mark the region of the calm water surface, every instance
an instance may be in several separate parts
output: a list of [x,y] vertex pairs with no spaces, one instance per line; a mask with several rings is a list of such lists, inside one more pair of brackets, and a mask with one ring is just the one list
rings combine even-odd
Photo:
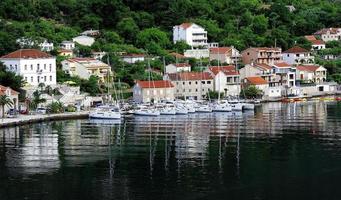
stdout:
[[148,117],[133,117],[116,124],[107,124],[102,121],[76,120],[40,123],[14,128],[0,129],[0,200],[15,199],[94,199],[267,199],[341,199],[341,103],[306,102],[305,103],[289,104],[273,103],[263,105],[254,112],[240,113],[222,113],[194,114],[186,116]]

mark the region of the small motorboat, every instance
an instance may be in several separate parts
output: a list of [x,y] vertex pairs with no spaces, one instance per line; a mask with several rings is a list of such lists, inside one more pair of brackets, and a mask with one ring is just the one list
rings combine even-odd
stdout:
[[121,118],[121,114],[119,109],[118,107],[102,106],[103,107],[99,107],[89,113],[89,117],[93,119],[119,119]]

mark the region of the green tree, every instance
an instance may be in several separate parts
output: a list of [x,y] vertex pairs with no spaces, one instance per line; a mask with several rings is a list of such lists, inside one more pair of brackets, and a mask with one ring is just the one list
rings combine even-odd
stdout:
[[21,91],[20,90],[24,83],[22,76],[17,75],[13,72],[7,70],[5,66],[0,62],[0,85],[1,85],[12,88],[13,89],[17,91]]
[[137,33],[138,35],[139,29],[139,28],[135,22],[135,21],[133,18],[129,17],[128,18],[124,18],[117,24],[116,28],[121,37],[123,37],[127,43],[128,43],[132,44],[135,40]]
[[64,112],[64,106],[61,102],[57,101],[53,101],[55,102],[50,103],[47,107],[48,112],[51,113],[60,113]]
[[0,95],[0,103],[2,114],[2,118],[4,118],[5,114],[5,106],[13,106],[13,103],[11,99],[6,95]]
[[262,91],[257,88],[254,86],[249,86],[247,87],[242,89],[240,95],[242,97],[249,98],[247,99],[254,98],[258,98],[262,95]]
[[167,49],[170,44],[170,41],[166,33],[157,28],[150,28],[142,31],[137,35],[137,40],[136,42],[137,46],[145,49],[149,52],[147,53],[156,54],[164,54],[163,49]]
[[33,92],[32,97],[29,101],[30,102],[29,107],[30,105],[30,108],[34,110],[35,109],[40,105],[38,104],[45,103],[46,101],[46,99],[41,97],[41,94],[43,94],[39,91],[37,90]]

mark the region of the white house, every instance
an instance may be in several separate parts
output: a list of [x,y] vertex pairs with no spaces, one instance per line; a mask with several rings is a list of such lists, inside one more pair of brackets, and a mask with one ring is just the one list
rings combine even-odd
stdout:
[[111,72],[111,67],[105,63],[102,62],[94,58],[71,58],[61,62],[62,66],[62,68],[64,71],[72,76],[78,76],[81,78],[85,79],[89,79],[91,75],[95,75],[99,78],[99,82],[104,83],[107,78],[112,75]]
[[208,45],[207,31],[202,27],[194,23],[184,23],[180,25],[178,25],[173,27],[173,42],[175,43],[179,41],[183,41],[185,42],[192,47],[207,47]]
[[95,41],[96,40],[92,37],[87,36],[83,35],[75,37],[72,39],[73,41],[74,42],[84,46],[92,46],[92,45]]
[[140,103],[147,103],[153,101],[169,100],[170,101],[174,100],[174,85],[168,80],[159,80],[155,81],[137,81],[134,87],[133,88],[133,98],[135,102]]
[[100,35],[100,31],[98,30],[97,30],[89,29],[91,30],[87,30],[81,33],[80,35],[89,36],[95,37]]
[[38,86],[39,83],[43,83],[46,85],[56,85],[56,58],[44,52],[34,49],[21,49],[1,57],[0,60],[8,69],[23,77],[27,84],[34,86]]
[[314,63],[314,57],[310,51],[311,50],[307,50],[298,46],[295,46],[283,52],[282,57],[283,55],[283,60],[287,63],[291,65],[304,64],[309,64]]
[[341,28],[324,28],[314,33],[314,35],[320,37],[324,42],[333,41],[337,41],[341,40]]
[[274,76],[273,79],[276,79],[272,81],[278,82],[280,86],[281,85],[289,87],[295,87],[296,85],[296,68],[289,64],[285,62],[278,62],[272,65],[272,73],[277,76]]
[[133,64],[137,62],[143,62],[145,59],[145,55],[143,54],[124,54],[126,55],[122,55],[121,57],[123,61],[128,63]]
[[314,51],[318,51],[326,48],[325,42],[322,40],[317,39],[314,35],[309,35],[305,36],[306,40],[309,40],[307,41],[311,42],[312,46],[312,49],[310,50]]
[[64,41],[60,44],[60,48],[67,50],[73,50],[75,47],[75,42],[69,41]]
[[187,63],[178,63],[174,64],[170,64],[166,66],[165,73],[169,73],[186,72],[190,72],[191,70],[191,65]]
[[300,80],[305,82],[318,83],[322,83],[326,81],[327,73],[327,69],[322,66],[316,65],[302,65],[296,67],[296,74],[297,80]]
[[239,96],[241,90],[240,83],[240,76],[238,70],[236,70],[235,66],[212,66],[210,67],[209,67],[208,71],[213,74],[214,78],[214,90],[224,94],[226,96]]
[[230,47],[220,47],[210,48],[209,50],[210,52],[209,57],[210,61],[216,60],[220,62],[221,63],[231,64],[235,64],[239,62],[241,58],[240,52],[235,48],[232,46]]
[[19,100],[18,98],[19,92],[18,92],[14,90],[9,87],[7,87],[0,85],[0,96],[5,95],[13,102],[13,106],[5,106],[4,111],[0,109],[0,119],[3,113],[2,112],[6,113],[9,109],[14,108],[14,109],[18,109],[18,104]]
[[243,86],[246,87],[250,86],[254,86],[260,90],[264,93],[268,90],[269,86],[267,81],[260,77],[246,77],[244,80]]
[[184,52],[184,56],[187,58],[197,58],[195,59],[209,58],[209,49],[189,49]]

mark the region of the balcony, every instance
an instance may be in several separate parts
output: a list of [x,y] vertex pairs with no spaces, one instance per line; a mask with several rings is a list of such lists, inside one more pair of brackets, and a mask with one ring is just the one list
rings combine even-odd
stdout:
[[36,73],[41,74],[42,74],[43,69],[42,71],[42,69],[38,69],[36,72]]

